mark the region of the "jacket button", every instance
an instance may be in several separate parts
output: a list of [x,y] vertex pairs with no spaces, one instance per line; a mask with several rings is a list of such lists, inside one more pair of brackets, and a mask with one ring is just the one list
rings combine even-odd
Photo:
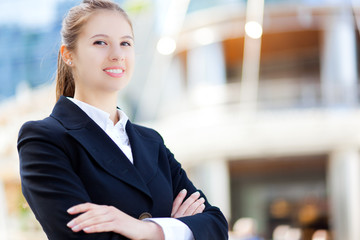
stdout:
[[152,215],[150,213],[146,212],[142,213],[139,217],[139,220],[142,220],[146,218],[152,218]]

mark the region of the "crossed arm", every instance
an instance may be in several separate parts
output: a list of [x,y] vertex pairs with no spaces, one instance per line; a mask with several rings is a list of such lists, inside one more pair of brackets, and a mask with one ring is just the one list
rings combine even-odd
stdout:
[[[68,209],[68,213],[72,215],[77,214],[81,214],[72,220],[66,225],[75,232],[83,231],[87,233],[110,232],[114,232],[135,240],[146,239],[164,239],[164,235],[161,227],[156,223],[149,221],[142,221],[131,217],[115,207],[90,203],[84,203],[72,207]],[[194,193],[184,201],[187,192],[185,188],[178,194],[173,203],[171,217],[176,218],[190,216],[194,215],[198,213],[202,213],[205,208],[204,202],[205,202],[204,198],[199,198],[201,193],[197,192]]]
[[[79,161],[70,161],[77,158],[77,154],[82,153],[67,150],[73,147],[63,132],[63,128],[59,126],[49,128],[54,125],[47,122],[54,121],[50,118],[45,121],[25,124],[19,134],[18,146],[20,161],[20,171],[23,193],[47,235],[49,239],[55,240],[70,239],[128,239],[162,239],[164,234],[161,227],[152,221],[140,221],[114,207],[87,203],[92,201],[84,186],[83,182],[74,170],[79,168]],[[174,158],[170,151],[164,148],[160,152],[169,161],[170,171],[166,173],[168,177],[172,176],[172,194],[180,192],[173,202],[171,217],[176,218],[189,227],[195,239],[227,239],[227,222],[220,210],[208,203],[202,193],[192,193],[197,191],[188,178],[178,162]],[[180,190],[185,189],[193,194],[186,199],[187,193]],[[168,213],[171,206],[168,206]]]

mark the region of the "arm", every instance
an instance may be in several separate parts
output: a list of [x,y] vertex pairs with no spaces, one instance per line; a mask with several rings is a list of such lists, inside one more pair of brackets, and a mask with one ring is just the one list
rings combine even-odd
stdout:
[[[133,239],[161,239],[163,233],[160,226],[152,222],[145,222],[136,219],[111,206],[102,206],[91,203],[91,200],[84,187],[81,180],[73,169],[74,162],[71,160],[77,157],[73,156],[66,146],[72,146],[68,139],[65,139],[64,129],[60,127],[55,128],[56,124],[46,124],[44,121],[25,123],[19,134],[18,147],[20,162],[20,170],[23,193],[41,225],[48,236],[50,240],[57,239],[128,239],[123,236]],[[202,208],[194,209],[193,203],[196,199],[191,202],[188,200],[184,202],[183,206],[178,206],[183,199],[174,202],[178,216],[186,216],[186,214],[194,214]],[[93,220],[83,223],[82,219],[89,218]],[[71,211],[66,211],[73,206],[77,207]],[[97,217],[97,223],[93,224],[94,217]],[[178,196],[184,198],[186,194],[183,193]]]
[[188,216],[177,218],[181,221],[187,225],[191,230],[196,240],[219,240],[228,239],[228,224],[225,218],[221,212],[218,208],[210,205],[206,199],[205,195],[201,191],[197,190],[192,183],[188,178],[185,171],[181,167],[180,163],[176,161],[173,154],[166,148],[166,153],[170,163],[171,173],[173,180],[173,189],[175,194],[181,191],[181,189],[188,189],[187,199],[193,192],[199,191],[200,193],[200,197],[205,199],[205,208],[203,212],[192,216]]
[[152,221],[160,225],[164,233],[165,240],[193,240],[194,238],[193,234],[189,227],[185,224],[176,218],[194,215],[203,212],[205,207],[203,198],[199,198],[200,194],[199,192],[195,192],[189,197],[185,200],[187,194],[187,190],[183,189],[177,196],[174,201],[171,214],[171,218],[156,218],[144,219],[147,221]]
[[88,233],[114,232],[126,236],[131,239],[136,240],[164,239],[164,235],[160,226],[152,222],[141,221],[130,216],[124,213],[118,209],[112,206],[100,205],[89,203],[85,203],[74,206],[67,210],[70,215],[79,214],[79,216],[70,221],[67,225],[74,232],[78,232],[83,231]]
[[133,239],[150,239],[189,240],[193,239],[193,235],[190,229],[182,222],[174,218],[194,215],[202,212],[205,207],[203,198],[199,198],[200,194],[199,192],[193,193],[189,198],[185,199],[187,191],[183,189],[174,200],[172,211],[171,218],[153,218],[140,221],[129,216],[117,209],[111,206],[98,205],[90,203],[81,204],[68,209],[68,214],[82,214],[70,221],[67,225],[70,228],[75,232],[83,231],[87,233],[104,232],[115,232]]
[[81,203],[92,202],[84,187],[81,180],[73,170],[72,162],[66,147],[64,130],[42,121],[25,123],[19,132],[18,147],[20,162],[20,173],[23,193],[34,213],[50,240],[78,239],[87,240],[93,239],[100,240],[118,240],[127,238],[112,232],[88,234],[84,232],[74,232],[65,225],[75,217],[66,212],[68,208]]
[[66,225],[75,232],[83,231],[87,233],[112,232],[118,233],[133,239],[156,239],[187,240],[194,239],[193,233],[186,224],[176,219],[181,217],[192,216],[203,212],[205,199],[200,197],[200,192],[195,192],[192,194],[184,201],[187,191],[184,189],[178,194],[173,203],[171,218],[156,218],[146,219],[146,221],[140,221],[125,214],[119,210],[111,206],[99,205],[88,203],[78,205],[68,209],[69,214],[81,214]]
[[177,196],[181,190],[186,189],[187,193],[186,199],[194,193],[198,191],[200,194],[200,198],[204,198],[205,202],[204,203],[205,207],[204,212],[193,215],[176,218],[188,226],[192,232],[195,239],[198,240],[223,240],[228,239],[228,224],[224,216],[218,208],[210,205],[205,196],[201,191],[196,188],[188,178],[185,172],[182,168],[179,162],[176,161],[173,154],[167,149],[161,136],[161,135],[154,130],[138,126],[137,129],[143,136],[154,138],[160,142],[159,159],[166,161],[167,169],[164,169],[164,172],[169,179],[172,185],[173,196]]

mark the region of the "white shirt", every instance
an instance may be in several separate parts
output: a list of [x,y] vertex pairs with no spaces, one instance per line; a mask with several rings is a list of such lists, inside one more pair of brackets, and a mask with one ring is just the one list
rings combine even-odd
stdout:
[[[132,164],[133,162],[133,157],[131,148],[128,136],[125,129],[128,119],[127,115],[119,109],[118,110],[119,121],[114,125],[110,118],[110,114],[95,107],[86,103],[73,98],[67,97],[88,115],[100,128],[104,130],[107,135],[111,138],[127,157]],[[151,221],[157,223],[162,229],[164,233],[165,240],[194,240],[193,234],[189,227],[181,221],[174,218],[148,218],[143,221]]]

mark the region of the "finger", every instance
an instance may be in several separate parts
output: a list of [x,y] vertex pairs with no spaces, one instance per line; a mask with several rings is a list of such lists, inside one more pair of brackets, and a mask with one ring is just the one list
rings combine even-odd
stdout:
[[112,222],[102,222],[104,223],[95,224],[84,228],[83,231],[87,233],[91,233],[108,232],[113,231],[113,226]]
[[175,199],[173,203],[173,205],[171,215],[172,216],[176,213],[181,205],[181,204],[185,198],[186,196],[187,191],[188,190],[185,189],[181,190]]
[[191,205],[192,204],[200,197],[200,193],[199,192],[195,192],[182,203],[178,210],[174,215],[174,217],[179,217],[183,216],[185,212]]
[[195,210],[192,215],[199,214],[197,213],[201,213],[205,210],[205,206],[206,207],[204,203],[203,204],[199,204],[201,205],[197,208]]
[[109,219],[108,211],[107,206],[97,206],[83,213],[75,218],[66,225],[74,231],[79,231],[88,226],[92,224],[98,223],[102,221],[108,221]]
[[97,205],[90,203],[82,203],[84,204],[79,204],[72,207],[67,210],[68,213],[72,215],[77,214],[83,212],[85,212],[95,207]]
[[189,216],[194,215],[196,210],[200,206],[203,204],[204,204],[205,200],[204,198],[201,198],[197,200],[192,204],[188,207],[188,208],[184,213],[184,215]]
[[205,204],[201,204],[194,212],[193,215],[200,213],[202,213],[203,212],[205,208]]
[[91,228],[90,229],[94,226],[101,224],[103,224],[111,222],[112,220],[113,219],[106,215],[102,216],[96,216],[86,219],[85,220],[78,223],[78,224],[71,228],[73,232],[78,232],[87,228]]

